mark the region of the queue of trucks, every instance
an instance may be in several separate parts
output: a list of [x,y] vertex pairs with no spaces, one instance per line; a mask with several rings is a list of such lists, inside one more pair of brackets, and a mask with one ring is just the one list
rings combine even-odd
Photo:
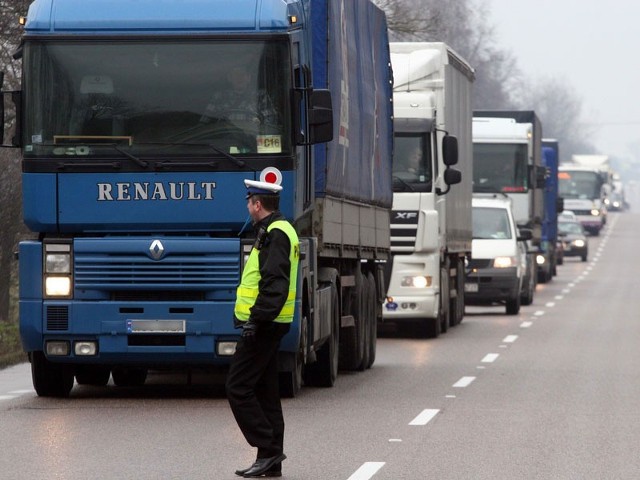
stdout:
[[[112,0],[108,5],[77,0],[34,0],[25,19],[23,40],[16,56],[22,60],[22,90],[10,94],[18,119],[9,146],[21,149],[24,223],[35,235],[19,244],[21,341],[31,363],[33,383],[38,395],[64,397],[77,384],[129,386],[142,385],[151,369],[226,368],[240,337],[232,322],[236,288],[253,239],[244,204],[244,179],[274,182],[283,186],[280,208],[300,236],[300,258],[294,320],[280,350],[280,384],[283,395],[295,396],[303,384],[332,387],[340,370],[366,370],[375,363],[378,326],[388,322],[434,338],[462,321],[466,304],[506,303],[510,315],[533,301],[537,281],[550,281],[556,272],[557,214],[574,200],[592,202],[575,213],[598,217],[607,208],[598,198],[614,199],[602,166],[559,167],[558,142],[543,139],[541,123],[534,111],[472,111],[472,90],[475,74],[472,66],[444,42],[388,42],[385,14],[369,0],[249,0],[230,4],[224,0],[167,2]],[[491,218],[505,218],[498,240],[510,239],[510,254],[495,253],[484,270],[474,263],[476,226],[472,201]],[[243,98],[271,110],[248,120],[239,112],[223,120],[215,104],[234,83],[229,74],[241,66],[251,79]],[[517,278],[508,295],[486,296],[497,277]],[[586,186],[587,168],[596,184]]]

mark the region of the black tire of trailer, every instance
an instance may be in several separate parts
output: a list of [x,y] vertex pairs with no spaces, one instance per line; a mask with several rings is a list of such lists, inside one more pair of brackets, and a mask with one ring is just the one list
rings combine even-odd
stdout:
[[300,330],[299,347],[297,353],[287,352],[280,353],[280,362],[283,368],[279,373],[279,382],[280,396],[286,398],[294,398],[299,392],[303,383],[303,374],[306,360],[306,356],[308,332],[308,303],[305,296],[303,301],[302,314],[300,321]]
[[112,377],[115,385],[119,387],[138,387],[143,385],[146,381],[148,373],[148,370],[144,368],[134,367],[119,366],[112,369]]
[[371,331],[369,338],[369,356],[366,368],[371,368],[375,361],[377,349],[377,339],[378,313],[379,310],[377,290],[374,276],[370,271],[367,276],[369,295],[369,307],[371,311],[369,315],[369,327]]
[[97,365],[78,365],[75,370],[75,374],[76,382],[80,385],[105,386],[108,384],[111,375],[111,371],[109,367]]
[[359,371],[363,371],[368,368],[371,349],[371,336],[372,334],[370,326],[372,322],[372,313],[370,307],[371,302],[370,291],[368,281],[368,277],[363,272],[359,275],[360,283],[357,287],[359,301],[358,302],[358,318],[362,324],[363,338],[362,358],[357,370]]
[[305,371],[305,384],[317,387],[332,387],[337,379],[339,362],[340,326],[340,301],[336,284],[334,280],[331,284],[332,311],[331,316],[332,331],[330,336],[318,351],[315,362],[307,365]]
[[347,312],[354,317],[354,325],[341,329],[339,354],[339,368],[343,370],[354,371],[359,370],[362,363],[364,352],[364,345],[365,336],[363,320],[361,316],[363,299],[361,294],[362,288],[362,277],[359,266],[356,271],[356,275],[355,287],[350,288],[346,299],[342,299],[347,308],[343,308],[343,313]]
[[42,351],[35,351],[30,353],[29,357],[31,362],[32,382],[38,396],[45,397],[52,397],[65,398],[69,396],[74,384],[74,376],[72,368],[66,365],[53,363],[48,360]]

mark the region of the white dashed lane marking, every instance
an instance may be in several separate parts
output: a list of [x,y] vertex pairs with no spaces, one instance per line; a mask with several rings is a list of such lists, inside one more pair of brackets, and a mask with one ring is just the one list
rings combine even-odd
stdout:
[[518,335],[509,335],[503,339],[503,342],[506,343],[512,343],[516,341],[518,337]]
[[477,377],[470,376],[467,376],[463,377],[454,384],[453,387],[458,388],[464,388],[470,385],[476,378]]
[[425,425],[435,417],[438,413],[440,409],[425,409],[416,417],[408,425],[416,425],[420,426]]
[[371,478],[384,466],[386,462],[366,462],[355,472],[347,480],[367,480]]
[[487,354],[482,360],[483,363],[493,363],[499,356],[499,354],[495,353],[489,353],[491,354]]

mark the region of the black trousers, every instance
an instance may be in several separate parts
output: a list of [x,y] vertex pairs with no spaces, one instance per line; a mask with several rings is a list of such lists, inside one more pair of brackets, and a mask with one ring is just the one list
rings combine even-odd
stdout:
[[243,337],[238,344],[232,360],[226,383],[227,396],[236,421],[248,443],[258,449],[258,459],[283,454],[284,421],[280,399],[278,376],[278,351],[281,338],[289,331],[289,324],[272,323],[267,325],[261,325],[254,337]]

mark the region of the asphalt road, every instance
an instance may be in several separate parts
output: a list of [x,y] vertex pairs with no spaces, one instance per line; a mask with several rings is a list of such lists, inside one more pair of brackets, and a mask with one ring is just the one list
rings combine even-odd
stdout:
[[[356,374],[341,374],[334,389],[304,389],[298,398],[284,400],[286,424],[284,478],[301,480],[542,479],[640,479],[640,374],[640,296],[637,283],[640,213],[613,214],[601,237],[591,237],[589,262],[568,258],[552,282],[538,286],[533,304],[522,308],[518,316],[507,316],[501,307],[469,307],[463,323],[437,339],[402,338],[390,333],[379,340],[377,361],[371,370]],[[68,400],[38,398],[32,388],[28,364],[0,371],[0,479],[234,479],[233,470],[250,465],[254,456],[236,426],[217,378],[155,375],[143,389],[75,387]]]

